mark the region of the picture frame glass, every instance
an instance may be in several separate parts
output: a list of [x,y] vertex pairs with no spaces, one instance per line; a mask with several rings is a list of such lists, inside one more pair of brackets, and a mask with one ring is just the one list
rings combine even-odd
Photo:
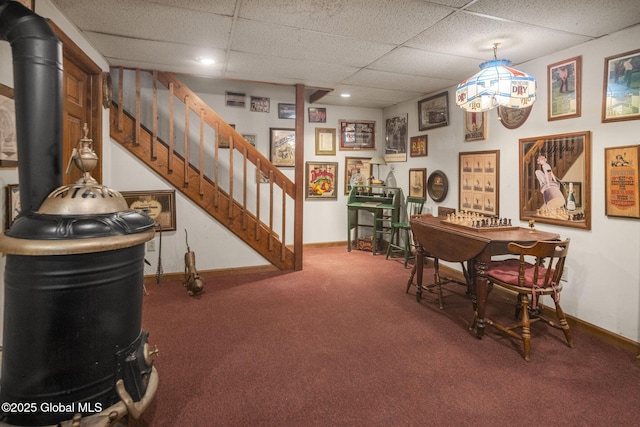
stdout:
[[410,157],[423,157],[428,155],[428,135],[424,134],[426,135],[414,136],[410,138]]
[[315,155],[336,155],[336,128],[315,128]]
[[640,68],[640,49],[605,58],[603,93],[602,118],[602,122],[609,122],[640,119],[640,72],[636,71]]
[[448,90],[434,96],[418,101],[418,110],[419,130],[422,131],[445,126],[448,126],[449,122],[448,99]]
[[487,139],[487,112],[465,112],[464,113],[465,120],[464,121],[464,130],[465,142],[478,141]]
[[375,150],[375,121],[357,121],[339,120],[340,140],[340,150]]
[[430,197],[436,202],[442,202],[446,197],[448,193],[448,179],[444,172],[439,170],[432,172],[427,181],[427,190]]
[[409,192],[408,196],[411,197],[426,199],[426,175],[427,171],[426,168],[413,168],[409,170]]
[[[520,190],[520,219],[536,222],[586,229],[591,229],[590,177],[591,169],[591,140],[589,131],[520,139],[519,165],[521,169],[519,178]],[[568,197],[572,192],[574,197]]]
[[272,163],[278,167],[295,167],[295,129],[289,128],[270,128],[270,158]]
[[605,148],[605,188],[606,216],[612,216],[634,218],[640,218],[640,145],[633,145],[631,146],[625,146]]
[[338,162],[306,162],[306,184],[305,199],[337,199],[338,177],[337,168],[338,170]]
[[490,151],[465,152],[459,154],[459,171],[460,175],[459,200],[459,210],[462,211],[479,213],[486,216],[495,217],[499,216],[499,167],[500,159],[498,150]]
[[347,195],[353,187],[360,187],[369,185],[369,179],[372,175],[372,166],[370,163],[371,157],[345,157],[344,195]]
[[548,65],[547,70],[548,106],[548,121],[554,120],[581,117],[581,57],[579,56],[567,60]]
[[130,209],[139,210],[146,214],[155,221],[156,225],[160,226],[161,231],[176,231],[176,225],[175,190],[152,190],[148,191],[120,191]]

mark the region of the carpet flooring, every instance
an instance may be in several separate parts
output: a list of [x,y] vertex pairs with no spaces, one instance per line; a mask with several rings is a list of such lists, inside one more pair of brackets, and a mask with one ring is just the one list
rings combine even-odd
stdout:
[[[631,426],[640,424],[640,371],[632,354],[608,345],[589,335],[573,330],[575,348],[568,348],[561,332],[537,322],[532,329],[531,362],[523,360],[521,344],[490,327],[481,341],[467,328],[472,316],[471,300],[460,285],[449,285],[443,311],[438,308],[434,294],[427,293],[419,304],[414,290],[404,293],[410,270],[403,267],[402,262],[360,251],[347,252],[344,247],[305,249],[303,271],[248,274],[207,279],[203,295],[189,298],[181,282],[168,282],[150,286],[143,302],[143,328],[150,332],[150,343],[157,345],[160,352],[155,364],[160,378],[158,393],[139,423],[150,426],[456,426],[534,425],[549,426]],[[494,318],[513,316],[513,305],[494,291],[489,298],[488,310]],[[425,269],[425,281],[432,279],[432,270]]]

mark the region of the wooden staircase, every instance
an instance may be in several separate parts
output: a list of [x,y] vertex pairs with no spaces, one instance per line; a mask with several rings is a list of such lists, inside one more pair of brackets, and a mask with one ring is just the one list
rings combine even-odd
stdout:
[[[292,248],[301,251],[301,235],[301,215],[297,215],[296,189],[294,184],[264,156],[223,120],[194,93],[170,73],[153,72],[149,73],[138,70],[126,70],[119,68],[111,71],[117,86],[117,101],[112,102],[110,113],[110,136],[151,169],[275,266],[282,270],[301,269],[301,259]],[[293,222],[294,245],[287,245],[287,233],[291,226]],[[151,124],[143,123],[144,109],[151,109]],[[261,185],[257,178],[261,172],[270,182]],[[132,80],[131,75],[135,75],[135,90],[127,85],[127,79]],[[163,126],[168,129],[167,142],[160,136]],[[142,78],[152,82],[150,90],[141,83]],[[127,110],[127,105],[133,105],[134,114]],[[182,134],[184,138],[177,142],[177,134]],[[193,138],[194,133],[200,136]]]

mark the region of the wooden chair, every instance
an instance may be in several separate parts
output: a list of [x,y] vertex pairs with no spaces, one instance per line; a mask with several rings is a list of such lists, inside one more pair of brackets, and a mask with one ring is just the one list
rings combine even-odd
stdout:
[[[386,259],[394,253],[402,253],[404,257],[404,266],[406,269],[409,260],[415,256],[414,251],[412,251],[411,230],[409,219],[412,215],[416,215],[421,213],[425,202],[425,198],[407,197],[405,211],[405,215],[406,220],[391,223],[392,228],[386,255]],[[402,236],[402,242],[400,239]]]
[[[531,324],[540,320],[555,328],[562,330],[570,348],[574,346],[569,326],[560,305],[560,293],[562,289],[561,279],[569,246],[569,239],[561,241],[539,241],[529,246],[525,246],[514,243],[509,243],[508,248],[512,253],[519,255],[519,258],[496,261],[491,261],[487,267],[487,280],[489,286],[496,285],[517,293],[516,317],[517,323],[507,326],[499,324],[489,318],[485,318],[485,322],[512,337],[522,340],[524,359],[530,361]],[[555,305],[555,312],[559,323],[545,316],[539,303],[539,298],[544,295],[551,295]],[[521,333],[514,332],[517,328],[521,328]],[[534,259],[533,263],[527,261]]]

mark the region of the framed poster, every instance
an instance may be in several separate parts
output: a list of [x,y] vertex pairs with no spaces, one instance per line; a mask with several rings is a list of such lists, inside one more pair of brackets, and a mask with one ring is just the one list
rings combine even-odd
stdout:
[[257,145],[257,134],[242,134],[242,137],[254,147],[258,146]]
[[340,150],[375,150],[375,121],[357,121],[339,120],[340,138]]
[[308,110],[308,115],[309,123],[326,123],[326,108],[309,107]]
[[548,121],[578,117],[581,117],[581,55],[567,60],[548,65],[547,70],[548,108]]
[[602,114],[602,122],[609,122],[640,119],[640,91],[639,87],[640,81],[640,49],[628,52],[612,56],[605,58],[604,71],[603,97]]
[[13,98],[13,89],[2,85],[0,88],[0,167],[18,167],[17,134],[15,116],[15,106]]
[[336,155],[336,128],[315,128],[315,155]]
[[5,204],[6,208],[5,217],[5,230],[8,230],[15,219],[21,210],[19,184],[10,184],[6,186],[6,193]]
[[345,160],[344,195],[349,194],[351,188],[369,185],[369,179],[372,174],[372,165],[369,163],[371,159],[370,157],[346,157]]
[[413,168],[409,170],[409,192],[408,196],[413,197],[426,199],[427,190],[426,189],[426,175],[427,171],[426,168]]
[[625,146],[605,148],[605,190],[606,216],[614,216],[634,218],[640,218],[640,185],[639,181],[640,149],[640,145],[634,145],[630,146]]
[[278,118],[281,119],[295,119],[295,104],[285,103],[278,103]]
[[226,107],[232,107],[245,108],[246,100],[246,93],[231,92],[227,91],[226,90],[225,95]]
[[305,199],[337,199],[338,175],[338,162],[306,162]]
[[[591,173],[591,148],[590,131],[580,132],[520,139],[519,165],[521,169],[519,178],[520,194],[520,219],[584,229],[591,229],[590,177]],[[581,207],[576,203],[579,199]]]
[[260,97],[250,96],[250,111],[256,112],[260,112],[269,113],[270,111],[270,98],[264,97]]
[[465,152],[459,154],[459,171],[460,175],[459,200],[459,211],[475,212],[488,216],[499,216],[499,150],[491,151]]
[[448,96],[448,90],[439,94],[418,101],[418,108],[419,130],[423,131],[449,125]]
[[533,105],[531,105],[525,108],[513,108],[501,106],[497,106],[498,113],[498,117],[503,126],[509,129],[515,129],[521,126],[527,119],[532,109]]
[[285,128],[270,128],[270,159],[273,164],[279,167],[295,167],[295,129]]
[[465,142],[484,140],[487,140],[487,112],[465,112],[464,113],[465,118],[464,123],[464,130]]
[[154,191],[122,191],[120,192],[125,199],[130,209],[140,210],[146,214],[155,221],[155,223],[161,227],[161,231],[176,231],[176,225],[175,190],[158,190]]
[[407,161],[408,117],[407,113],[404,116],[391,118],[386,120],[385,156],[385,162],[402,162]]
[[410,157],[422,157],[428,155],[428,135],[424,135],[416,136],[410,138]]

